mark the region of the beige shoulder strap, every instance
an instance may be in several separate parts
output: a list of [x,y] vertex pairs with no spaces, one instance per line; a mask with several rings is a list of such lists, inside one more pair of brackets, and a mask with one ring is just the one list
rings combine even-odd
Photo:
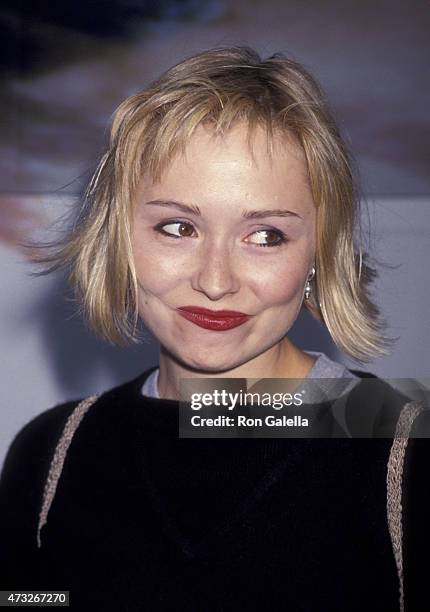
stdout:
[[425,408],[424,403],[417,401],[413,401],[405,404],[400,413],[389,457],[387,468],[387,514],[388,524],[399,580],[400,612],[404,612],[403,558],[403,536],[402,513],[402,482],[406,451],[410,433],[414,422],[416,418]]
[[37,547],[41,548],[41,539],[40,535],[42,527],[46,524],[49,510],[53,501],[68,449],[71,443],[73,437],[79,425],[87,411],[97,400],[100,395],[93,395],[81,401],[73,410],[66,422],[52,458],[47,478],[44,489],[42,505],[40,511],[37,532]]

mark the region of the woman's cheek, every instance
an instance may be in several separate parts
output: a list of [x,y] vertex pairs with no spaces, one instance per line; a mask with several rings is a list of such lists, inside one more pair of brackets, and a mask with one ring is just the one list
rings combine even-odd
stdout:
[[150,243],[145,245],[139,245],[133,250],[135,268],[139,280],[144,286],[153,287],[161,286],[164,284],[168,285],[175,276],[178,276],[178,269],[181,269],[178,265],[178,257],[167,254],[165,249],[161,250],[156,245]]
[[260,269],[257,276],[254,275],[254,283],[255,291],[261,298],[263,302],[273,302],[274,304],[285,303],[292,299],[304,286],[303,275],[307,273],[302,271],[303,266],[283,265],[281,266],[271,266],[270,269]]

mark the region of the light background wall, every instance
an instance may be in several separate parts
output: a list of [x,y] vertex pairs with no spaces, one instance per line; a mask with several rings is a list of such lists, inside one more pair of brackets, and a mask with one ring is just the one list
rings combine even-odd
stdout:
[[[373,293],[389,323],[389,334],[400,337],[392,355],[367,365],[365,369],[385,377],[429,378],[428,352],[430,329],[428,318],[430,221],[429,136],[430,87],[426,75],[429,57],[429,8],[423,2],[331,0],[326,2],[218,0],[146,2],[116,2],[112,17],[103,19],[98,7],[79,18],[47,9],[46,14],[21,13],[7,1],[0,13],[0,22],[7,25],[10,37],[3,37],[0,69],[5,77],[0,99],[2,126],[0,137],[0,463],[16,431],[33,416],[56,404],[103,390],[131,378],[158,361],[156,341],[128,349],[115,348],[94,339],[75,314],[63,277],[29,278],[30,267],[17,243],[26,237],[46,236],[45,228],[67,210],[79,195],[105,142],[107,122],[116,105],[177,60],[208,47],[232,44],[250,44],[264,56],[279,50],[304,63],[324,85],[345,137],[358,160],[368,206],[373,254],[383,264]],[[333,346],[326,331],[304,312],[290,335],[304,349],[322,350],[353,367]],[[78,1],[73,7],[86,7]]]

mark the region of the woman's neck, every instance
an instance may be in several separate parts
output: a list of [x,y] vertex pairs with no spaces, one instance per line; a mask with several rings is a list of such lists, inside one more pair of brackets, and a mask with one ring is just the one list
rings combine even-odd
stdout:
[[317,359],[297,348],[286,336],[282,341],[261,355],[231,369],[218,372],[214,372],[192,369],[175,359],[163,346],[160,350],[160,368],[158,380],[159,397],[163,399],[180,399],[180,387],[181,379],[202,378],[238,378],[253,379],[253,384],[264,378],[281,378],[302,379],[306,377]]

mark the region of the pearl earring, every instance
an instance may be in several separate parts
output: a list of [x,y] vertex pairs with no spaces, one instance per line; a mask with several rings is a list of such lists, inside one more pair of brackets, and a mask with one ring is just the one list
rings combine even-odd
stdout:
[[312,291],[312,287],[310,283],[314,277],[315,275],[315,267],[312,267],[311,271],[309,275],[306,283],[305,288],[304,296],[306,300],[309,300]]

